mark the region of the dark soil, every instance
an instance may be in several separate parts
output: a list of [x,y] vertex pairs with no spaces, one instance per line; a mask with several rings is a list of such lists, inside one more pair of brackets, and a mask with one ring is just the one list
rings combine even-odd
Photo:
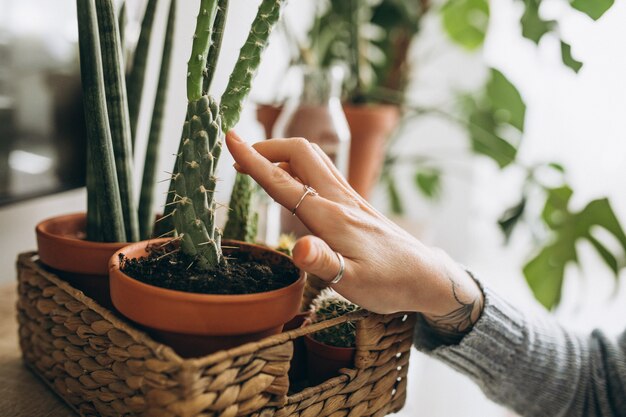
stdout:
[[278,264],[255,259],[247,252],[235,252],[227,254],[227,263],[210,270],[204,270],[197,267],[194,259],[179,252],[171,255],[166,255],[172,248],[151,247],[149,256],[137,259],[129,259],[120,254],[121,270],[127,275],[142,282],[159,287],[193,293],[210,294],[247,294],[265,292],[288,286],[297,280],[299,276],[298,270],[292,264],[285,262]]

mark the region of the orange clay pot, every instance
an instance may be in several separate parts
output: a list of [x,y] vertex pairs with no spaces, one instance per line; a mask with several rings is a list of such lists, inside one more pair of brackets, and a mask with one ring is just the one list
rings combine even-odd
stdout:
[[385,154],[385,144],[387,139],[399,122],[400,116],[399,107],[392,105],[358,105],[344,104],[343,108],[350,128],[351,136],[350,158],[348,180],[351,186],[362,196],[367,199],[378,180]]
[[274,126],[283,109],[283,105],[261,104],[257,104],[257,108],[256,113],[257,119],[264,129],[267,138],[271,138]]
[[352,348],[337,347],[324,344],[316,340],[310,335],[305,335],[304,339],[307,350],[308,380],[311,385],[317,385],[333,377],[339,375],[339,370],[343,368],[353,368],[356,349]]
[[108,243],[86,241],[86,213],[74,213],[44,220],[36,226],[37,241],[39,258],[42,263],[63,279],[106,308],[113,308],[109,294],[108,266],[109,260],[114,253],[129,243],[124,242]]
[[[284,324],[292,319],[298,313],[305,284],[305,275],[301,272],[298,280],[286,287],[262,293],[238,295],[218,295],[191,293],[161,288],[143,283],[128,276],[120,271],[119,253],[129,258],[138,258],[148,255],[148,243],[144,241],[128,245],[117,252],[110,260],[110,280],[111,298],[116,309],[126,317],[143,326],[157,339],[170,346],[183,357],[196,357],[261,339],[281,332]],[[236,241],[224,241],[224,254],[228,255],[236,250],[248,252],[260,263],[282,264],[286,266],[293,263],[289,257],[279,252],[262,246]],[[156,239],[149,241],[150,245],[161,245],[169,239]]]

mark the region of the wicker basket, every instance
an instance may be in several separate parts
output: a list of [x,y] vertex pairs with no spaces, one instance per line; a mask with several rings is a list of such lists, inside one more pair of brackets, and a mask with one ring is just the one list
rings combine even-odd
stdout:
[[[226,417],[245,416],[308,417],[381,416],[400,410],[405,402],[408,365],[415,316],[400,314],[384,316],[362,311],[281,334],[197,359],[182,359],[170,348],[154,341],[147,335],[41,267],[35,253],[25,253],[18,257],[19,299],[18,303],[19,337],[25,363],[76,411],[85,416],[116,416],[129,415],[187,417],[214,416]],[[339,376],[294,394],[289,393],[288,369],[293,353],[293,339],[347,321],[357,321],[357,343],[354,369],[342,369]]]

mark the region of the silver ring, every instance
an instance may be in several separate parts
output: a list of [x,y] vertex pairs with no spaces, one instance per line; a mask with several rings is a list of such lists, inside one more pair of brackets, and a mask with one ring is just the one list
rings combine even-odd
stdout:
[[296,205],[291,211],[291,213],[294,217],[296,215],[296,211],[306,197],[309,195],[316,196],[320,194],[313,188],[307,185],[304,185],[304,192],[300,199]]
[[345,271],[345,262],[344,258],[339,252],[335,252],[340,264],[340,268],[338,273],[337,274],[330,282],[331,286],[332,284],[336,284],[343,278]]

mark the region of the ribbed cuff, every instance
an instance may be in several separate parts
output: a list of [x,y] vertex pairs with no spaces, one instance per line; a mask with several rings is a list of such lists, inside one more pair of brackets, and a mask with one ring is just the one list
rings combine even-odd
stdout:
[[[477,281],[484,295],[484,305],[482,313],[470,332],[465,335],[458,344],[447,345],[441,340],[421,316],[418,317],[414,341],[415,347],[419,350],[441,360],[461,372],[475,379],[488,383],[497,376],[505,372],[524,342],[524,318],[522,314],[498,295],[482,285]],[[497,356],[498,361],[492,360]]]

